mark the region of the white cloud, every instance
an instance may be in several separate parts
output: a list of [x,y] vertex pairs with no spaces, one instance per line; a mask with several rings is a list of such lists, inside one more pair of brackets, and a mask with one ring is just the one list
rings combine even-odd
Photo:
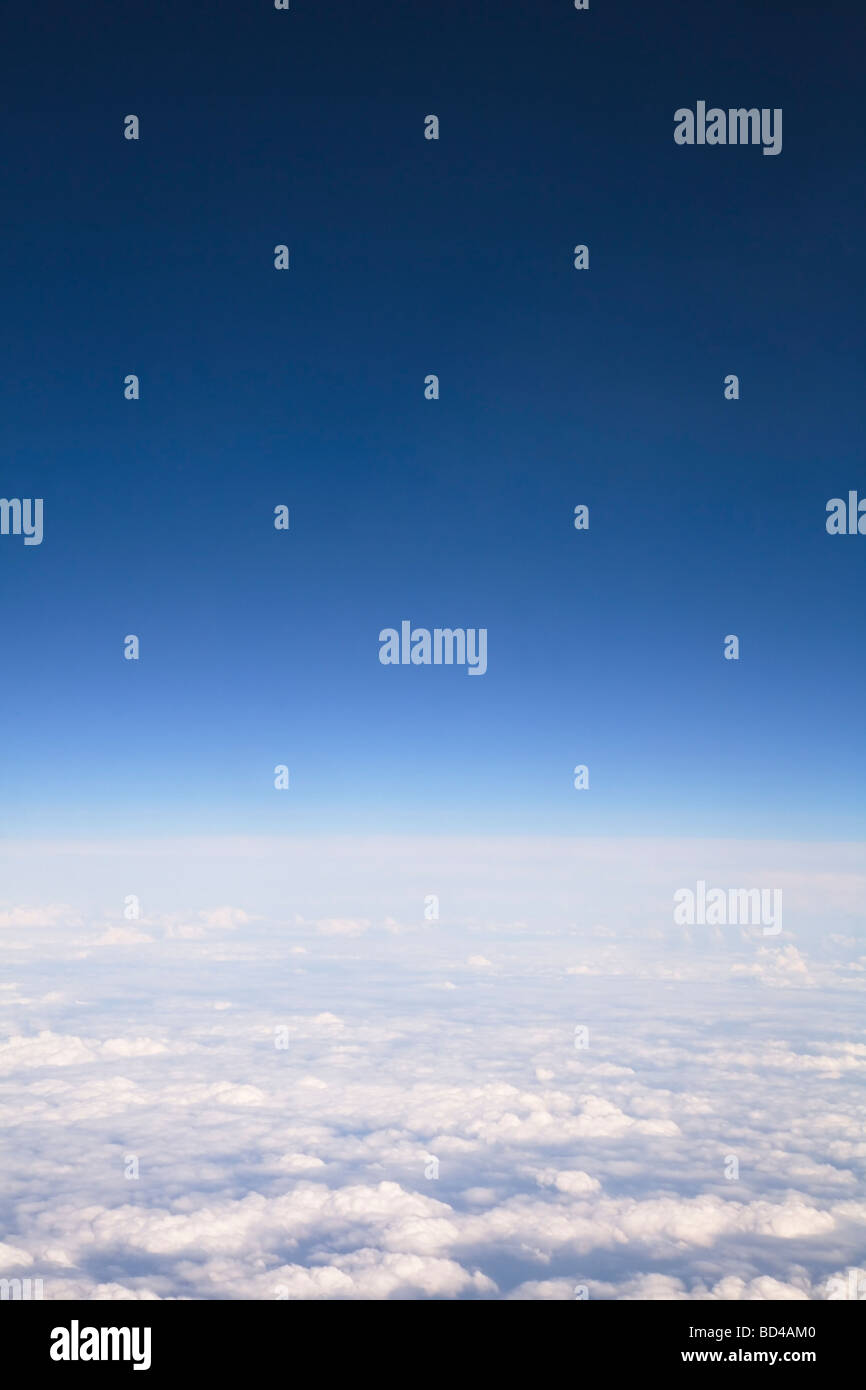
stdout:
[[97,946],[134,945],[153,942],[155,937],[131,927],[113,926],[106,929],[92,944]]
[[776,988],[813,988],[816,982],[811,975],[805,957],[792,943],[775,949],[764,947],[758,950],[756,961],[749,963],[734,963],[731,968],[731,974],[751,976],[759,980],[763,984]]
[[369,930],[371,923],[365,919],[339,918],[325,918],[315,922],[315,929],[320,935],[327,936],[353,937],[360,936]]
[[15,906],[10,908],[0,909],[0,928],[9,927],[23,927],[50,928],[60,926],[81,926],[82,918],[70,907],[63,904],[50,904],[43,906]]
[[[180,903],[159,887],[154,848],[82,846],[81,855],[32,860],[55,907],[30,907],[20,879],[30,851],[8,861],[17,907],[3,909],[3,946],[15,948],[14,986],[0,991],[0,1196],[17,1211],[0,1246],[0,1266],[45,1278],[47,1298],[464,1298],[573,1299],[584,1284],[592,1298],[761,1299],[843,1298],[863,1244],[866,1208],[858,1178],[866,1155],[862,1126],[862,988],[862,851],[857,848],[589,842],[333,843],[241,842],[164,848],[168,882],[190,896]],[[672,888],[699,878],[718,883],[777,883],[785,889],[785,940],[673,929]],[[133,924],[58,903],[76,902],[71,875],[96,877],[101,903],[121,904],[131,881],[154,910]],[[424,897],[434,890],[449,907],[437,924],[423,922]],[[806,922],[824,892],[832,917]],[[139,1158],[139,1179],[123,1176],[128,1154]],[[575,1048],[575,1026],[588,1027],[588,1047]],[[739,1162],[736,1181],[725,1173],[730,1154]]]

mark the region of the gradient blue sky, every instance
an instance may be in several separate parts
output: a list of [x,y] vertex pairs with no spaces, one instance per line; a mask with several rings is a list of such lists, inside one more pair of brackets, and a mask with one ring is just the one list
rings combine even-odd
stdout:
[[[30,835],[419,831],[857,838],[864,834],[864,537],[827,537],[825,501],[866,485],[861,446],[863,258],[861,20],[850,3],[772,7],[594,3],[580,15],[564,0],[348,4],[293,0],[291,12],[222,0],[203,6],[42,5],[7,17],[2,55],[2,496],[45,498],[44,544],[0,537],[4,630],[2,830]],[[489,672],[381,667],[377,633],[407,617],[420,626],[487,627]],[[675,146],[673,111],[698,101],[784,109],[784,151]],[[272,530],[274,504],[291,507],[291,532]],[[740,663],[721,659],[727,632],[741,636]],[[290,765],[292,790],[273,791],[274,764]],[[575,243],[590,245],[591,271],[572,270]],[[592,790],[574,792],[571,769],[588,763]],[[122,660],[122,638],[140,635],[141,661]],[[290,245],[292,270],[273,270],[273,246]],[[577,502],[591,506],[590,532],[572,530]],[[423,400],[425,374],[441,376],[441,401]],[[141,117],[141,141],[123,140],[124,115]],[[141,401],[122,399],[128,372],[141,376]],[[722,399],[726,373],[740,375],[741,400]],[[423,118],[440,116],[440,142],[423,140]]]

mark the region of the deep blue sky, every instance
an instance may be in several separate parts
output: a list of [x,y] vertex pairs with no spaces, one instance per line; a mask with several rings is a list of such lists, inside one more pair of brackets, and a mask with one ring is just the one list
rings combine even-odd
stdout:
[[[54,0],[6,16],[2,54],[2,496],[45,498],[44,544],[0,536],[4,665],[3,831],[28,835],[368,829],[857,838],[864,834],[864,537],[827,537],[825,501],[866,485],[862,445],[864,258],[862,18],[855,4],[593,3],[583,14],[565,0],[295,1],[287,14],[262,1],[63,5]],[[381,667],[377,633],[406,617],[421,626],[487,627],[489,673]],[[783,153],[675,146],[673,112],[697,102],[784,109]],[[121,659],[125,634],[141,636],[141,662]],[[590,765],[591,792],[572,790],[575,763]],[[721,659],[727,632],[741,636],[740,663]],[[273,506],[291,507],[291,532],[272,530]],[[290,765],[292,790],[273,791],[273,766]],[[573,506],[591,506],[591,531],[573,531]],[[589,273],[571,268],[575,243],[590,245]],[[273,270],[273,246],[290,245],[292,270]],[[425,374],[441,376],[441,400],[423,400]],[[141,376],[141,401],[122,399],[128,372]],[[740,375],[741,400],[722,399],[726,373]],[[141,117],[140,142],[122,138],[127,113]],[[427,113],[441,117],[439,143],[422,138]]]

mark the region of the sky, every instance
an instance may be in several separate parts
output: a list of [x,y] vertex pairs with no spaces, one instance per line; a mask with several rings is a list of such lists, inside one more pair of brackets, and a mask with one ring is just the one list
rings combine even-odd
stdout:
[[[860,20],[851,4],[717,7],[547,0],[254,4],[50,4],[11,15],[2,51],[1,496],[44,500],[42,543],[0,534],[5,676],[0,693],[0,1276],[43,1278],[53,1298],[866,1298],[862,1133],[864,920],[864,536],[827,534],[827,501],[866,489],[861,439],[863,259]],[[674,112],[702,103],[783,111],[782,148],[677,145]],[[381,663],[380,634],[402,624],[487,632],[487,668]],[[708,889],[780,892],[781,921],[676,921],[675,894]]]
[[[44,498],[44,543],[0,537],[7,668],[3,830],[8,833],[468,833],[687,834],[846,839],[863,833],[863,618],[852,599],[863,579],[864,541],[826,535],[826,501],[863,485],[859,427],[862,179],[858,171],[857,20],[849,5],[786,8],[785,17],[736,3],[712,14],[688,5],[572,8],[565,4],[314,5],[297,0],[289,12],[217,2],[206,9],[155,4],[133,18],[112,6],[46,7],[13,17],[3,62],[5,124],[2,393],[4,496]],[[783,152],[675,145],[673,111],[703,101],[783,109]],[[378,633],[407,619],[417,626],[487,629],[488,672],[381,666]],[[589,767],[591,795],[574,795],[572,768]],[[275,765],[290,767],[291,793],[274,795]],[[740,662],[723,660],[727,633],[741,638]],[[122,659],[126,634],[140,637],[140,661]],[[589,246],[589,271],[573,269],[574,245]],[[127,373],[140,376],[140,400],[123,398]],[[589,530],[574,530],[575,505],[590,506]],[[122,138],[128,113],[140,117],[139,141]],[[739,375],[740,400],[724,400],[724,378]],[[427,114],[440,116],[440,140],[424,140]],[[278,244],[290,246],[290,270],[273,269]],[[290,508],[290,530],[273,529],[277,504]],[[424,399],[427,374],[440,376],[440,399]]]

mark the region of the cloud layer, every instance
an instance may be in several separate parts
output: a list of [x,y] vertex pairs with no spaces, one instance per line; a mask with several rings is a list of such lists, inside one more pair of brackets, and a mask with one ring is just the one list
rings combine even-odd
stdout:
[[[862,925],[844,890],[823,924],[789,892],[785,932],[769,941],[753,928],[681,928],[650,908],[641,922],[634,883],[597,918],[604,885],[589,884],[569,923],[545,908],[544,869],[519,891],[539,904],[533,920],[476,913],[427,921],[423,906],[436,885],[420,875],[415,916],[395,901],[392,914],[361,886],[351,913],[341,892],[321,896],[319,913],[287,910],[276,919],[265,896],[251,891],[241,907],[200,890],[199,906],[125,916],[61,901],[5,903],[0,914],[0,1128],[4,1137],[0,1276],[43,1277],[46,1297],[143,1298],[809,1299],[866,1296],[863,1106],[866,1048],[861,1024],[866,958]],[[802,869],[802,903],[811,904],[814,885]]]

